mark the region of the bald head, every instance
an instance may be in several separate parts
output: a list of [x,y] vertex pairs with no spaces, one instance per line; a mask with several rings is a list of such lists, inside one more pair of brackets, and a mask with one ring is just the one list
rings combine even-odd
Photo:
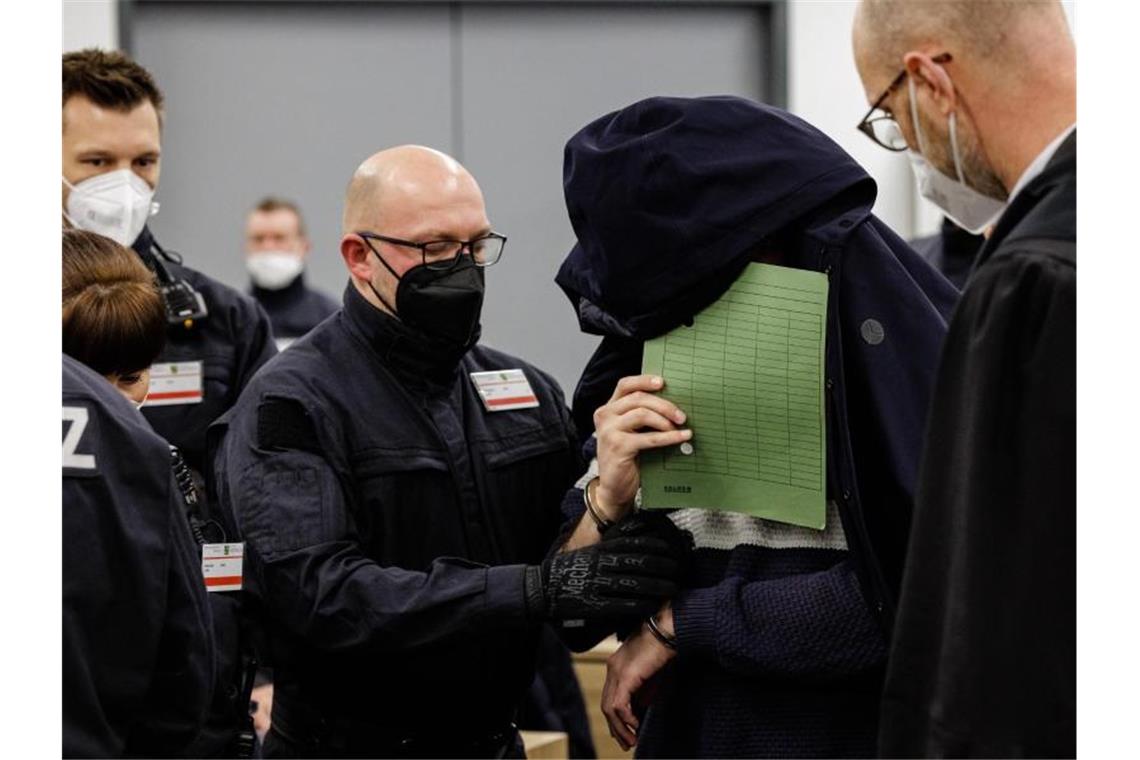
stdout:
[[1032,65],[1046,56],[1041,49],[1071,41],[1063,9],[1058,0],[862,0],[857,10],[853,33],[856,61],[863,76],[892,77],[902,66],[902,59],[907,51],[940,48],[937,52],[950,51],[958,61],[969,60],[988,65],[993,75],[1014,74],[1009,69]]
[[[425,255],[412,244],[443,240],[470,241],[482,237],[491,231],[481,190],[472,175],[453,158],[436,150],[420,146],[406,145],[381,151],[368,158],[356,170],[346,190],[341,252],[358,291],[377,308],[391,310],[399,280],[409,269],[423,263]],[[376,236],[404,241],[409,244],[394,243]]]
[[344,234],[362,230],[378,230],[390,221],[407,215],[426,216],[437,210],[447,213],[457,202],[460,206],[482,205],[481,191],[471,174],[453,158],[439,151],[422,146],[404,145],[380,151],[367,159],[357,168],[347,188],[342,222]]
[[[960,173],[968,185],[992,197],[1002,200],[1032,159],[1076,120],[1076,51],[1061,2],[1054,0],[861,0],[852,30],[855,61],[868,103],[876,103],[887,114],[894,117],[910,150],[923,149],[917,139],[919,125],[926,136],[929,163],[953,179]],[[952,159],[948,128],[954,116],[962,160]],[[905,71],[905,86],[889,87],[901,71]]]

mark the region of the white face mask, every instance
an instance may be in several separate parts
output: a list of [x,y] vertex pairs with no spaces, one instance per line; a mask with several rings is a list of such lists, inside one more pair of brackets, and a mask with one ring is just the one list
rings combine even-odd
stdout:
[[294,281],[301,273],[303,269],[303,261],[300,255],[284,251],[264,251],[249,254],[246,259],[247,269],[255,285],[266,290],[279,290],[284,288]]
[[75,227],[109,237],[124,246],[130,246],[138,237],[149,217],[158,212],[159,204],[152,201],[154,191],[143,179],[128,168],[94,176],[74,185],[63,179],[64,184],[71,189],[66,205],[65,216]]
[[956,115],[952,112],[949,116],[948,127],[957,180],[948,176],[933,166],[925,157],[926,145],[918,118],[914,80],[908,77],[911,115],[920,152],[908,151],[908,156],[922,196],[935,204],[957,225],[974,234],[980,234],[998,219],[1005,208],[1006,203],[976,191],[965,183],[956,137]]

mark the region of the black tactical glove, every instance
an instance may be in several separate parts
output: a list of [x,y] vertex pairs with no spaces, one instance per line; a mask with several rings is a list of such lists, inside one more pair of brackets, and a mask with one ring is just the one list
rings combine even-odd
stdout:
[[671,557],[681,565],[682,574],[687,571],[694,545],[692,534],[688,531],[680,529],[670,520],[666,511],[646,509],[633,512],[619,522],[607,528],[603,535],[603,540],[640,536],[650,537],[662,540],[668,544]]
[[[685,579],[690,573],[694,542],[692,534],[688,531],[678,528],[668,517],[669,511],[648,509],[635,511],[603,533],[603,538],[611,538],[638,536],[650,536],[664,541],[669,545],[671,555],[679,565],[679,578]],[[607,621],[621,642],[641,628],[645,615],[635,617],[628,617]],[[650,614],[657,612],[656,607]]]
[[[660,529],[660,535],[655,535],[640,522],[621,530],[624,521],[608,529],[599,544],[554,555],[541,565],[527,567],[526,586],[528,610],[531,616],[554,620],[610,620],[628,617],[639,618],[655,612],[663,601],[676,594],[679,579],[685,567],[685,540]],[[674,527],[677,534],[686,535]]]

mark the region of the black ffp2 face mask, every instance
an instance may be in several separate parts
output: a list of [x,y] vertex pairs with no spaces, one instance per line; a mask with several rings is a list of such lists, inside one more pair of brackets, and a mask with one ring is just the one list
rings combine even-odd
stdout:
[[[460,255],[460,260],[449,270],[433,270],[422,264],[412,267],[400,278],[374,248],[375,256],[399,279],[396,294],[395,314],[407,326],[422,333],[427,337],[443,341],[466,350],[477,341],[480,333],[480,319],[484,296],[484,273],[469,256]],[[386,302],[373,286],[373,291],[382,302]]]

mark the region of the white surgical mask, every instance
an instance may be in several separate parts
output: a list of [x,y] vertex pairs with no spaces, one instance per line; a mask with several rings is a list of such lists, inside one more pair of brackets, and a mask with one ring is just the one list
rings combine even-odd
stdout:
[[255,285],[266,290],[279,290],[284,288],[294,281],[301,273],[303,269],[303,262],[300,255],[284,251],[264,251],[249,254],[246,259],[247,269]]
[[149,391],[148,394],[144,397],[142,401],[138,402],[132,402],[136,408],[141,411],[141,410],[145,405],[149,395]]
[[63,181],[71,190],[66,205],[65,216],[75,227],[109,237],[124,246],[130,246],[138,237],[150,216],[158,212],[159,204],[153,201],[154,190],[143,179],[128,168],[93,176],[73,186],[65,177]]
[[921,195],[935,204],[958,226],[974,234],[979,234],[998,220],[1007,203],[981,193],[967,185],[964,179],[956,137],[956,116],[953,112],[949,114],[948,128],[957,180],[946,175],[931,164],[925,157],[926,145],[918,118],[914,80],[908,77],[908,83],[912,120],[919,145],[919,153],[909,149],[908,155]]

